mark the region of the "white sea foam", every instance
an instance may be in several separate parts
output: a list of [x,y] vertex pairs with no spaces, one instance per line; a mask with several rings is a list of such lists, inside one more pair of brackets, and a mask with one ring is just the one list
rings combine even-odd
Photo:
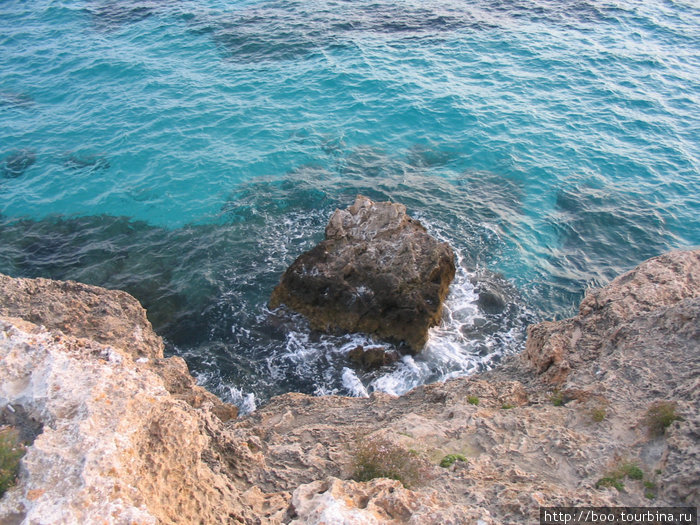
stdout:
[[365,387],[354,371],[344,366],[342,374],[342,383],[345,388],[349,391],[352,396],[359,397],[368,397],[368,393]]
[[198,384],[211,390],[225,402],[238,406],[240,415],[248,414],[256,410],[257,406],[255,393],[245,391],[241,388],[221,380],[219,373],[213,367],[204,371],[193,374]]
[[370,388],[390,394],[395,395],[400,395],[417,386],[423,383],[425,378],[430,376],[430,369],[428,363],[422,360],[418,361],[410,356],[403,356],[397,367],[392,371],[379,377],[370,383]]
[[256,403],[255,394],[251,392],[245,392],[241,389],[237,388],[233,386],[229,386],[229,392],[230,402],[238,406],[241,414],[248,414],[256,410]]
[[468,272],[463,267],[459,267],[444,307],[443,319],[440,325],[431,329],[427,343],[421,353],[415,357],[404,356],[394,369],[373,380],[369,386],[370,390],[378,390],[395,395],[400,395],[421,384],[432,381],[438,381],[470,374],[477,370],[480,358],[475,352],[473,346],[463,331],[464,326],[470,327],[480,315],[476,302],[478,295],[470,281]]

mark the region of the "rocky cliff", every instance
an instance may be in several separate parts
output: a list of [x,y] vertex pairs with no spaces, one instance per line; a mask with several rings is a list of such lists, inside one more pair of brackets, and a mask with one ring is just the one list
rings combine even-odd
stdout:
[[[195,385],[181,359],[162,357],[162,346],[135,300],[125,294],[77,284],[0,277],[0,403],[3,424],[15,425],[30,444],[21,464],[18,482],[0,501],[0,523],[309,523],[520,524],[535,521],[539,505],[698,505],[700,501],[700,251],[672,253],[650,260],[585,298],[576,318],[539,324],[530,328],[526,351],[486,374],[418,388],[399,398],[377,393],[368,398],[314,397],[291,393],[278,397],[249,416],[232,420],[236,411]],[[379,478],[362,482],[348,480],[369,469],[404,481]]]

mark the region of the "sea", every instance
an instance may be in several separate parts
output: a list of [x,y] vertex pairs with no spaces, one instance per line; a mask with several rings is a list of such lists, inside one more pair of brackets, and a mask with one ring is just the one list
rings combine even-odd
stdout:
[[[183,356],[199,383],[248,412],[284,392],[367,396],[376,390],[399,395],[419,385],[488,370],[523,348],[528,324],[571,316],[587,290],[604,284],[648,258],[667,251],[700,246],[700,5],[692,0],[5,0],[0,3],[0,272],[16,277],[68,279],[130,292],[147,308],[150,321],[166,343],[167,354]],[[392,346],[361,334],[332,335],[311,331],[303,316],[267,306],[270,293],[291,261],[320,241],[333,210],[351,205],[357,195],[402,203],[433,235],[454,247],[457,269],[440,325],[433,328],[424,351],[373,371],[358,369],[346,356],[355,346]]]

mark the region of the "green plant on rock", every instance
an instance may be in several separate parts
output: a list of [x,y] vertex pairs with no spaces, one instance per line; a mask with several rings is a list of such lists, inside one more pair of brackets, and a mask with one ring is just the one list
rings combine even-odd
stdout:
[[656,490],[657,486],[654,482],[649,480],[645,480],[643,483],[645,490],[644,494],[646,498],[652,500],[656,498]]
[[505,410],[514,408],[514,404],[504,403],[501,405],[501,409]]
[[594,422],[599,423],[603,421],[607,416],[607,409],[603,406],[599,406],[592,409],[590,413],[591,417]]
[[7,428],[0,431],[0,498],[15,482],[19,468],[19,462],[25,451],[25,447],[20,443],[18,432],[13,428]]
[[633,480],[641,480],[644,478],[644,474],[640,467],[634,462],[626,461],[618,464],[618,467],[596,482],[596,488],[607,487],[613,487],[620,491],[624,489],[623,479],[626,477]]
[[624,489],[624,485],[622,481],[618,478],[614,476],[605,476],[596,482],[595,486],[596,488],[607,487],[613,487],[619,491],[621,491]]
[[359,444],[355,447],[352,467],[353,471],[351,478],[356,481],[367,481],[377,478],[386,478],[398,480],[407,488],[417,486],[429,479],[431,466],[429,462],[415,451],[410,451],[395,443],[385,438],[379,437],[358,439]]
[[620,465],[619,471],[621,474],[626,476],[631,479],[636,480],[642,480],[644,476],[644,473],[636,463],[627,462]]
[[449,454],[442,458],[440,463],[440,467],[447,468],[453,465],[456,461],[466,462],[467,458],[461,454]]
[[682,419],[677,412],[677,403],[670,401],[657,401],[652,404],[647,411],[644,420],[650,434],[654,436],[659,436],[664,434],[667,428],[675,421]]
[[555,390],[550,397],[550,400],[554,406],[562,406],[566,403],[565,402],[564,396],[562,392],[558,390]]
[[479,405],[479,400],[478,396],[474,395],[470,395],[467,397],[467,401],[469,404],[476,405],[474,406]]

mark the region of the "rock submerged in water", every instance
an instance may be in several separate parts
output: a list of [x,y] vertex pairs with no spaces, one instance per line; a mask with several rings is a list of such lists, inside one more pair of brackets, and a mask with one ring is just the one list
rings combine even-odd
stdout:
[[29,149],[21,149],[13,152],[4,158],[0,166],[0,172],[3,178],[16,178],[20,176],[30,167],[36,162],[36,155],[34,151]]
[[366,348],[360,345],[351,350],[348,354],[348,358],[353,362],[368,370],[379,368],[383,366],[391,364],[397,361],[400,357],[397,351],[387,351],[384,347],[376,346]]
[[105,157],[100,155],[84,154],[72,152],[66,155],[63,164],[66,168],[73,170],[87,170],[92,171],[105,170],[111,167],[109,160]]
[[454,255],[450,246],[431,237],[420,223],[407,215],[405,205],[388,202],[376,203],[361,194],[348,209],[335,211],[326,228],[324,241],[298,257],[286,271],[271,296],[270,307],[275,308],[283,304],[307,317],[313,329],[332,332],[363,332],[406,345],[410,353],[419,352],[426,342],[429,328],[440,321],[443,302],[455,273]]

